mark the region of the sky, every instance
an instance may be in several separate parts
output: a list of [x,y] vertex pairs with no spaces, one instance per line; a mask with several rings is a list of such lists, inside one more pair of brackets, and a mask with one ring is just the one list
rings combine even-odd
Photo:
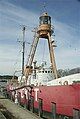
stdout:
[[[57,67],[57,69],[70,69],[78,67],[80,67],[80,0],[0,0],[0,75],[8,74],[11,75],[17,70],[20,70],[21,68],[22,44],[18,41],[22,41],[22,26],[24,25],[26,26],[25,39],[26,44],[25,49],[25,66],[26,64],[29,53],[30,48],[34,35],[33,29],[39,25],[39,17],[43,12],[47,11],[49,16],[50,15],[52,19],[52,26],[54,26],[54,33],[52,37],[52,39],[54,39],[57,46],[54,50],[55,54],[55,58]],[[50,62],[49,59],[49,55],[48,44],[46,39],[40,39],[35,56],[35,59],[33,59],[38,61],[38,64],[42,63],[43,61],[47,61],[48,66]],[[45,6],[44,8],[44,4],[45,2]],[[26,43],[29,42],[30,44]]]

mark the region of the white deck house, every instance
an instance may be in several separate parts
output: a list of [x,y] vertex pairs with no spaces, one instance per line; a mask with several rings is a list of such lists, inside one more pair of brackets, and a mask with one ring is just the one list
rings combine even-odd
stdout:
[[80,73],[76,73],[78,74],[74,74],[67,76],[63,77],[50,81],[46,84],[49,86],[54,85],[69,85],[74,83],[75,82],[79,82],[80,80]]

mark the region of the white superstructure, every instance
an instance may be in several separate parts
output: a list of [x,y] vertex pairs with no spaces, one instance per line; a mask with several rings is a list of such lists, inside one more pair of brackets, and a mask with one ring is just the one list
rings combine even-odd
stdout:
[[31,84],[36,86],[36,85],[40,86],[38,85],[47,85],[48,82],[54,80],[54,74],[53,74],[51,69],[49,68],[44,68],[36,70],[36,73],[33,72],[29,77],[28,80],[28,84],[30,84],[31,86]]
[[80,73],[76,73],[78,74],[73,74],[68,76],[62,77],[55,80],[50,81],[46,84],[49,86],[54,85],[70,85],[77,82],[80,82]]
[[[54,74],[51,69],[52,68],[47,68],[44,66],[45,67],[42,67],[38,68],[40,67],[37,68],[33,67],[33,71],[32,72],[29,76],[27,81],[27,85],[32,85],[36,86],[43,85],[51,86],[58,85],[70,85],[74,83],[79,82],[80,84],[80,73],[70,75],[55,79]],[[26,78],[24,75],[21,79],[21,75],[19,78],[18,76],[18,82],[21,83],[25,83],[26,85]]]
[[[40,69],[36,70],[36,75],[34,72],[30,75],[29,76],[27,81],[27,85],[32,85],[36,86],[43,85],[51,86],[56,85],[70,85],[76,82],[80,82],[80,73],[74,74],[67,76],[62,77],[57,79],[54,78],[54,74],[53,74],[51,69],[49,68],[41,68],[43,69],[38,70]],[[26,80],[25,79],[27,78],[23,77],[21,80],[21,77],[18,77],[18,82],[20,83],[21,82],[25,82]]]

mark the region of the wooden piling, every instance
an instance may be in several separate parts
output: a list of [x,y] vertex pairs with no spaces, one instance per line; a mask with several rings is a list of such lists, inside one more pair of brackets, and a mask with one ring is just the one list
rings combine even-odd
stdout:
[[56,103],[52,102],[51,101],[51,105],[52,109],[51,108],[52,115],[52,119],[56,119]]

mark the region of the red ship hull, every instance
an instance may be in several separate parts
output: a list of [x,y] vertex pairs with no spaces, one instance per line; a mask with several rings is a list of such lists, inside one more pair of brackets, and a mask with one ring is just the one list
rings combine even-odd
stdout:
[[[29,96],[33,96],[34,100],[34,108],[38,109],[39,106],[37,105],[39,104],[38,100],[39,98],[42,99],[43,103],[43,111],[50,112],[51,112],[51,110],[52,102],[56,103],[56,110],[57,114],[71,116],[73,115],[73,108],[80,110],[80,84],[76,84],[74,85],[70,85],[54,86],[45,86],[33,87],[32,92],[31,91],[30,89],[29,91],[29,87],[25,87],[22,89],[18,89],[17,91],[18,95],[18,99],[21,104],[23,105],[27,105],[28,101],[29,97],[28,99]],[[11,96],[11,92],[14,92],[12,91],[10,92],[8,87],[8,91],[10,94]]]
[[[57,103],[56,104],[56,110],[58,114],[66,115],[71,116],[73,115],[73,108],[78,109],[80,109],[80,85],[70,85],[68,86],[45,86],[39,87],[38,98],[41,98],[43,101],[43,110],[50,112],[51,112],[51,102]],[[37,106],[35,103],[35,107]]]

